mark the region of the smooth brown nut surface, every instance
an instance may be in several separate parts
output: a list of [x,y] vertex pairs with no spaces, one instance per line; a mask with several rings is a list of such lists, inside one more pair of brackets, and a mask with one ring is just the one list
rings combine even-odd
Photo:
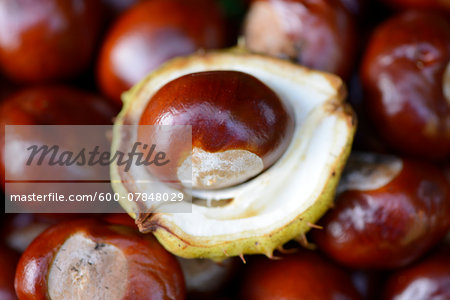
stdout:
[[15,80],[29,82],[39,82],[71,77],[77,75],[88,67],[98,38],[102,20],[99,0],[5,0],[0,2],[0,65],[6,74]]
[[434,253],[428,256],[423,260],[415,264],[394,273],[388,278],[384,291],[384,295],[383,299],[388,300],[401,299],[399,300],[408,299],[422,300],[439,299],[450,299],[450,247],[447,245],[439,249]]
[[61,224],[50,228],[41,235],[29,246],[20,259],[15,278],[15,288],[19,299],[83,299],[185,299],[185,283],[180,267],[175,258],[164,249],[152,235],[143,236],[127,226],[113,225],[108,225],[93,219],[86,219]]
[[348,77],[354,65],[353,61],[355,52],[355,35],[352,17],[338,1],[330,0],[315,0],[311,1],[299,0],[261,0],[253,2],[247,15],[243,31],[247,48],[253,51],[284,58],[288,58],[308,67],[337,74],[344,77]]
[[450,156],[450,24],[439,15],[425,12],[409,11],[396,16],[382,24],[376,29],[368,45],[362,62],[361,75],[368,113],[381,136],[394,148],[402,154],[427,159],[441,159]]
[[[156,144],[169,151],[168,156],[172,161],[167,168],[155,167],[151,168],[154,175],[163,180],[181,179],[186,171],[192,174],[193,187],[203,189],[224,187],[240,183],[258,174],[272,165],[282,155],[289,144],[293,129],[294,121],[286,107],[275,93],[263,83],[251,75],[234,71],[211,71],[185,75],[166,84],[151,98],[140,119],[140,125],[192,125],[192,149],[186,147],[182,134],[173,129],[167,137],[146,127],[139,127],[139,141],[147,145]],[[192,162],[192,169],[188,168]]]
[[322,251],[340,263],[355,268],[362,268],[385,269],[402,267],[418,259],[444,237],[450,226],[450,191],[444,175],[440,170],[428,164],[398,159],[387,156],[379,156],[373,160],[361,161],[357,164],[350,165],[341,182],[335,206],[319,222],[325,229],[312,231],[313,237]]
[[190,0],[186,1],[174,0],[155,0],[138,3],[118,19],[109,32],[103,45],[98,64],[98,79],[100,87],[105,94],[112,99],[116,100],[120,103],[120,95],[142,79],[151,71],[167,60],[174,57],[189,54],[199,49],[214,49],[224,47],[226,38],[224,18],[214,3],[208,0]]
[[241,287],[241,299],[252,300],[263,300],[304,299],[314,300],[331,299],[361,299],[352,284],[349,274],[326,260],[317,253],[305,250],[303,250],[298,253],[284,256],[279,260],[270,260],[264,257],[259,257],[253,261],[247,268]]

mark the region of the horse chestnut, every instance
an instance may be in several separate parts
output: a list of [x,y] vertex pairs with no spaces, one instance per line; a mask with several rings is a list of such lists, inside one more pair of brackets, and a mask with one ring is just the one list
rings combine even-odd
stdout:
[[380,134],[391,146],[404,155],[413,156],[428,159],[443,159],[450,156],[450,24],[441,16],[428,12],[409,11],[394,17],[379,26],[370,40],[362,62],[361,77],[365,93],[366,103],[369,114]]
[[384,291],[384,295],[383,299],[387,300],[402,299],[428,300],[433,299],[450,299],[450,248],[447,244],[439,249],[424,259],[424,260],[394,273],[388,278]]
[[352,157],[338,189],[339,193],[335,207],[324,216],[319,223],[325,229],[312,231],[313,237],[322,251],[337,261],[345,265],[356,268],[371,268],[378,269],[402,267],[419,258],[444,237],[450,226],[450,189],[445,177],[440,170],[428,164],[399,159],[390,156],[374,155],[365,154]]
[[127,226],[111,225],[92,219],[63,223],[50,228],[34,240],[21,257],[17,270],[15,280],[15,286],[16,292],[20,299],[64,299],[75,295],[80,299],[185,299],[185,285],[183,276],[179,265],[175,258],[160,246],[154,237],[150,235],[144,236]]
[[245,39],[245,45],[250,50],[284,58],[288,58],[308,67],[337,74],[344,77],[348,77],[353,68],[353,63],[355,51],[355,36],[353,20],[349,12],[336,0],[316,0],[312,1],[298,0],[259,0],[252,3],[248,12],[243,30]]
[[177,56],[189,54],[201,48],[208,49],[220,48],[224,46],[226,38],[224,18],[214,3],[210,1],[196,0],[183,1],[177,0],[156,0],[154,1],[143,1],[134,6],[119,18],[108,34],[102,48],[98,64],[98,81],[103,92],[110,98],[120,102],[121,93],[129,89],[151,71],[167,60]]
[[279,260],[271,260],[261,257],[251,262],[244,277],[241,293],[242,293],[242,299],[250,300],[301,299],[318,300],[325,299],[359,299],[361,298],[352,283],[349,274],[326,260],[316,253],[304,250],[299,253],[284,256]]
[[76,76],[87,68],[91,60],[100,31],[102,23],[100,4],[98,0],[7,0],[0,2],[0,65],[7,76],[19,81],[40,82]]
[[285,105],[273,91],[263,83],[251,75],[235,71],[210,71],[185,75],[166,84],[151,98],[141,116],[140,125],[192,125],[192,149],[187,146],[181,133],[174,129],[169,134],[143,126],[138,129],[138,140],[144,144],[157,144],[164,149],[168,149],[168,155],[172,162],[165,167],[151,167],[152,173],[162,180],[167,181],[192,177],[192,187],[200,189],[210,189],[226,187],[240,183],[258,174],[272,165],[284,152],[289,144],[293,129],[294,122]]

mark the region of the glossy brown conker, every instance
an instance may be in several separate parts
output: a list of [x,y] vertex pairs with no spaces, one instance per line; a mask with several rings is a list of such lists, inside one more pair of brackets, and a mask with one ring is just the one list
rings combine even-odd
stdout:
[[109,31],[103,44],[98,63],[98,80],[100,87],[104,94],[120,103],[120,97],[122,93],[130,88],[151,71],[167,60],[174,57],[189,54],[199,49],[214,49],[224,47],[226,42],[225,23],[223,16],[214,2],[207,0],[190,0],[186,1],[174,0],[156,0],[154,1],[144,1],[137,4],[121,16]]
[[265,257],[259,257],[250,263],[246,270],[241,288],[241,299],[252,300],[310,299],[311,300],[334,299],[361,299],[353,285],[350,277],[348,273],[319,255],[320,254],[307,250],[303,250],[298,253],[284,256],[277,260],[270,260]]
[[27,82],[38,82],[59,80],[73,77],[86,70],[91,61],[99,35],[102,23],[101,7],[98,0],[8,0],[0,2],[0,65],[6,75],[15,80]]
[[15,280],[16,293],[20,299],[60,299],[76,295],[81,299],[185,299],[185,285],[183,276],[179,265],[175,258],[160,245],[152,235],[145,236],[126,226],[107,224],[94,219],[85,219],[60,224],[50,228],[36,238],[23,254],[18,264]]
[[384,290],[383,300],[404,299],[415,299],[419,300],[440,299],[450,299],[450,249],[449,245],[444,245],[420,261],[412,265],[397,271],[388,277]]
[[352,17],[339,1],[331,0],[315,0],[311,1],[299,0],[259,0],[252,2],[243,29],[246,46],[249,50],[283,58],[287,58],[311,68],[333,73],[348,78],[354,66],[355,44],[355,31]]
[[365,97],[367,111],[375,127],[386,142],[397,151],[404,155],[425,159],[440,160],[450,156],[450,26],[449,22],[438,14],[422,11],[408,11],[393,17],[380,25],[375,31],[369,42],[362,61],[361,76]]
[[155,144],[167,150],[167,154],[171,161],[166,167],[151,167],[152,172],[159,178],[166,181],[182,179],[185,173],[190,177],[192,173],[192,188],[205,189],[220,188],[240,183],[258,174],[275,163],[289,145],[293,130],[294,121],[286,106],[276,94],[260,80],[246,73],[235,71],[209,71],[185,75],[166,84],[152,96],[141,116],[139,125],[192,125],[192,150],[185,141],[183,134],[176,127],[165,135],[140,126],[138,135],[139,141],[149,145]]
[[443,238],[450,227],[450,189],[445,177],[440,170],[429,164],[385,156],[369,156],[365,155],[364,160],[351,160],[338,190],[338,194],[335,205],[319,222],[323,229],[312,231],[313,238],[321,250],[338,262],[349,267],[368,269],[390,269],[405,266],[418,259]]

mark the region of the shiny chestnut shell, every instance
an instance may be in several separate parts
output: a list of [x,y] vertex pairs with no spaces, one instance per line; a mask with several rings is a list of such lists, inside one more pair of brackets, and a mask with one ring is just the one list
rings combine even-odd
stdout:
[[365,94],[367,111],[379,133],[394,149],[403,154],[428,159],[442,159],[450,155],[450,92],[448,88],[449,84],[450,40],[450,24],[439,15],[428,12],[409,11],[398,15],[383,23],[377,28],[369,42],[362,61],[361,76]]
[[0,65],[6,75],[18,81],[35,82],[52,81],[75,76],[86,69],[91,61],[100,32],[102,20],[101,8],[98,0],[7,0],[0,2]]
[[324,229],[312,231],[314,240],[322,251],[340,263],[350,267],[358,268],[387,269],[401,267],[411,263],[419,258],[444,237],[450,226],[450,190],[442,171],[428,164],[403,160],[403,166],[400,172],[386,184],[378,188],[368,190],[353,188],[347,189],[337,196],[335,206],[318,222]]
[[386,300],[401,299],[415,299],[419,300],[438,299],[450,299],[450,249],[449,245],[445,245],[429,255],[421,261],[408,267],[395,272],[389,276],[384,289],[384,295],[382,299]]
[[340,1],[330,0],[258,0],[252,2],[243,29],[246,47],[252,51],[290,59],[302,65],[315,69],[330,72],[346,78],[349,76],[354,67],[355,43],[356,36],[353,18]]
[[[126,259],[128,276],[119,279],[126,281],[126,291],[123,299],[185,299],[184,279],[179,265],[174,257],[170,254],[150,235],[142,235],[127,226],[111,225],[92,219],[85,219],[65,223],[51,227],[33,241],[21,257],[17,270],[15,280],[16,293],[20,299],[47,299],[49,293],[48,286],[49,274],[57,254],[68,239],[76,234],[81,234],[88,239],[94,242],[96,251],[100,251],[106,245],[110,245],[119,249]],[[101,281],[96,283],[99,289],[103,288]],[[77,266],[73,267],[82,268]]]
[[332,299],[362,299],[352,284],[349,274],[335,265],[325,259],[318,254],[307,250],[303,250],[298,253],[281,257],[279,260],[270,260],[264,257],[259,257],[249,263],[251,264],[247,267],[241,287],[241,299],[253,300],[307,299],[311,300]]
[[[139,125],[192,125],[192,148],[211,153],[223,153],[227,151],[240,150],[249,151],[261,159],[263,166],[261,171],[271,166],[284,152],[289,144],[292,135],[294,123],[293,117],[287,112],[288,108],[270,88],[253,76],[242,72],[232,71],[209,71],[184,75],[164,85],[150,100],[140,118]],[[174,130],[170,132],[170,136],[149,133],[149,129],[143,126],[139,127],[139,141],[147,145],[156,144],[169,151],[168,156],[174,164],[185,160],[191,149],[183,148],[186,144],[181,132]],[[152,172],[162,180],[170,180],[176,178],[176,168],[181,166],[169,164],[168,168],[152,167]],[[191,161],[195,169],[195,155]],[[233,156],[230,161],[241,159]]]
[[174,57],[189,54],[199,49],[213,49],[225,46],[226,39],[224,18],[213,1],[195,0],[182,1],[178,0],[156,0],[140,2],[122,15],[112,27],[108,33],[102,47],[98,63],[98,80],[101,90],[109,97],[121,103],[120,95],[142,79],[151,71],[167,60]]

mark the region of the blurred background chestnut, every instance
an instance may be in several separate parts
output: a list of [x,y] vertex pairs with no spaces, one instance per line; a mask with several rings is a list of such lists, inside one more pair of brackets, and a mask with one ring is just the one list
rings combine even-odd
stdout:
[[308,67],[337,74],[345,78],[349,77],[355,65],[356,45],[356,31],[353,17],[338,0],[315,0],[311,1],[301,0],[258,0],[252,2],[247,15],[243,30],[245,45],[249,50],[292,60]]
[[419,262],[395,272],[388,278],[384,290],[383,300],[405,299],[424,300],[439,300],[450,299],[450,245],[444,245]]
[[37,82],[61,80],[74,77],[87,69],[93,57],[102,24],[102,12],[99,0],[5,0],[0,2],[0,65],[6,75],[15,80],[22,82]]
[[408,11],[393,17],[376,28],[370,40],[363,58],[361,70],[361,77],[364,90],[367,111],[374,125],[384,140],[399,153],[424,159],[431,159],[438,160],[450,157],[450,25],[446,19],[437,14],[428,12]]
[[323,258],[317,253],[307,250],[302,250],[297,253],[283,256],[278,260],[271,260],[265,257],[258,257],[252,260],[246,268],[243,280],[241,286],[241,299],[250,300],[305,299],[312,300],[335,299],[362,299],[353,285],[349,274],[332,263]]
[[15,278],[15,288],[19,299],[65,299],[75,296],[80,299],[185,299],[185,284],[181,269],[176,259],[161,246],[152,235],[143,235],[127,226],[115,225],[108,224],[94,219],[84,219],[60,224],[50,228],[35,239],[20,258]]
[[389,269],[405,266],[418,259],[441,240],[450,228],[450,190],[444,174],[432,165],[381,155],[365,154],[351,157],[345,173],[338,189],[338,194],[335,205],[319,222],[324,230],[312,230],[313,238],[321,250],[340,263],[353,268]]
[[225,21],[219,8],[215,2],[207,0],[153,0],[140,2],[122,15],[112,27],[108,33],[102,47],[98,63],[98,80],[101,90],[109,97],[121,103],[120,94],[127,90],[162,63],[173,57],[189,54],[200,49],[215,49],[224,47],[227,39]]

